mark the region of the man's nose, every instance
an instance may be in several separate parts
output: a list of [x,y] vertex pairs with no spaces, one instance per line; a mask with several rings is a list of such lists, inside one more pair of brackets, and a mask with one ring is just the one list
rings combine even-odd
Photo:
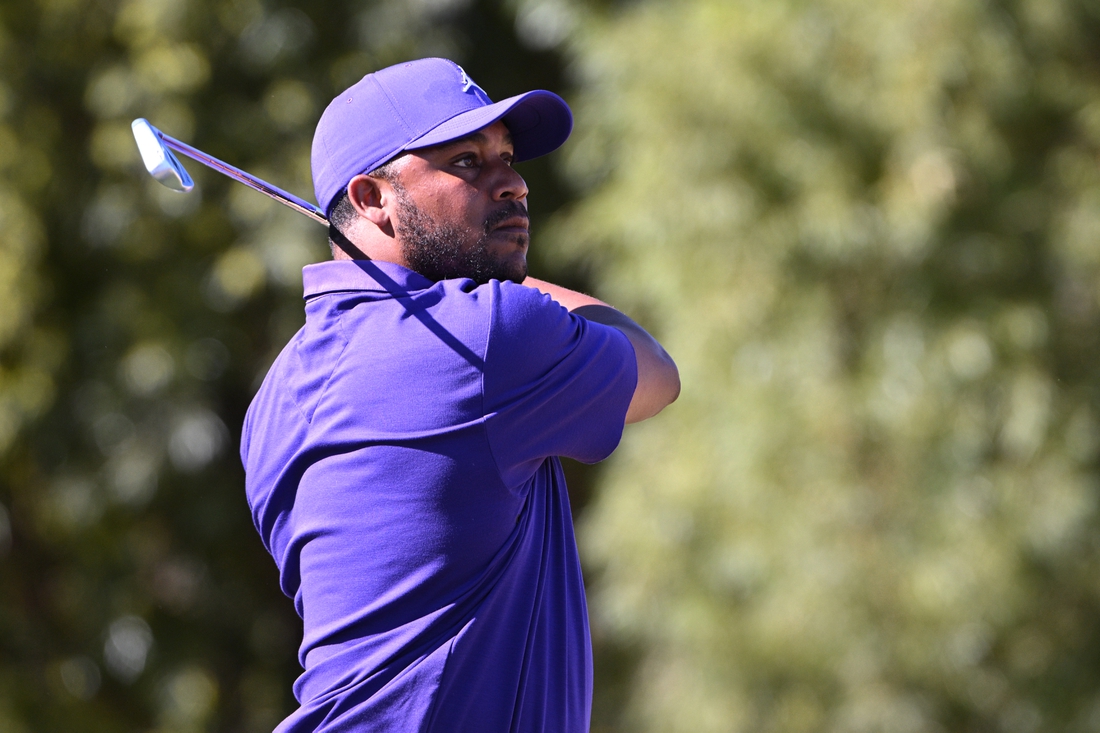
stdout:
[[494,182],[494,200],[512,199],[521,201],[525,200],[528,194],[528,188],[523,178],[509,165],[502,160],[499,165],[498,180]]

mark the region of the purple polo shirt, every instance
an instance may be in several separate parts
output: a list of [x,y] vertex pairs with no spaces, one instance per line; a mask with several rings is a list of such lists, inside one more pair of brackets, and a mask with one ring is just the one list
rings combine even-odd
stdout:
[[587,614],[566,489],[558,455],[596,463],[617,447],[637,378],[633,347],[620,331],[571,314],[547,296],[518,284],[494,281],[480,287],[464,279],[434,283],[396,264],[370,261],[333,261],[304,268],[306,323],[279,355],[249,409],[241,438],[247,495],[257,529],[279,567],[281,585],[305,623],[300,659],[305,670],[293,687],[300,706],[277,731],[503,733],[508,732],[587,733],[589,726],[592,673]]

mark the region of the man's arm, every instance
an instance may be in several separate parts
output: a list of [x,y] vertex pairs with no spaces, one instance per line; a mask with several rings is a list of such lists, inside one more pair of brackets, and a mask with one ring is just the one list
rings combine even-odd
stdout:
[[523,284],[536,289],[550,296],[569,311],[589,320],[613,327],[625,334],[633,346],[637,361],[638,382],[626,415],[626,424],[639,422],[655,415],[678,397],[680,389],[678,370],[672,359],[658,342],[630,318],[596,298],[537,279],[528,277]]

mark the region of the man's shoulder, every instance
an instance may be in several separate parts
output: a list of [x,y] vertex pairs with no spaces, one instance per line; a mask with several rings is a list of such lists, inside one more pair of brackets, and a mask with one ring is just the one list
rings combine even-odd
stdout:
[[395,303],[419,319],[436,318],[458,331],[489,329],[490,338],[526,337],[533,333],[545,333],[548,328],[569,326],[570,316],[567,310],[547,295],[533,288],[509,281],[492,280],[481,285],[470,279],[454,279],[441,281],[426,289],[408,294],[403,298],[397,298]]
[[495,280],[482,284],[464,278],[421,283],[421,287],[382,290],[375,288],[350,289],[327,293],[326,303],[314,302],[302,342],[307,352],[315,339],[322,340],[324,335],[347,337],[350,352],[358,355],[355,366],[372,364],[375,356],[383,356],[392,363],[440,358],[442,363],[455,359],[479,367],[488,359],[506,364],[551,358],[574,341],[583,324],[549,296],[536,289],[518,283]]
[[503,334],[522,336],[532,331],[544,334],[547,328],[561,327],[572,328],[571,319],[568,311],[548,295],[534,288],[508,281],[493,281],[482,287],[487,289],[493,315],[492,329]]

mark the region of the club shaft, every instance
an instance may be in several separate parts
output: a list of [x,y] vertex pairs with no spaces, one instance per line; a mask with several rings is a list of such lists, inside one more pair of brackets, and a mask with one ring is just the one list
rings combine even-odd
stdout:
[[159,131],[156,131],[166,145],[173,150],[189,157],[244,184],[325,225],[329,223],[323,212],[312,204],[241,170]]

